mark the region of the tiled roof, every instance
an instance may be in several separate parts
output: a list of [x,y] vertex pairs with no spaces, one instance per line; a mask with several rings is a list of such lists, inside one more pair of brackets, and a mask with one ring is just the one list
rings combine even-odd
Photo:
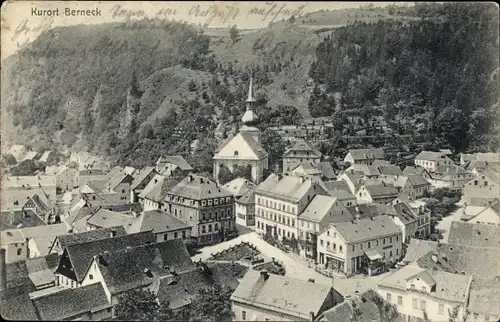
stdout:
[[24,283],[14,288],[9,288],[0,292],[0,313],[2,318],[6,320],[35,321],[39,319],[35,308],[29,297],[29,293],[36,290],[30,280],[26,277],[24,279]]
[[345,241],[349,243],[354,243],[370,239],[401,233],[400,229],[392,220],[389,216],[383,215],[375,217],[362,219],[354,222],[344,222],[332,224]]
[[413,174],[420,175],[428,170],[424,169],[426,168],[411,166],[406,166],[403,171],[403,175],[405,176]]
[[380,173],[377,168],[374,167],[370,165],[364,164],[355,163],[345,170],[345,172],[353,172],[360,175],[369,177],[370,176],[376,176],[380,175]]
[[124,182],[128,182],[127,181],[131,183],[133,181],[133,177],[130,175],[124,172],[120,172],[111,178],[106,184],[105,189],[108,191],[114,191],[118,185],[119,185]]
[[[128,246],[133,247],[146,244],[147,243],[156,243],[156,238],[152,232],[143,232],[110,238],[77,244],[65,247],[71,261],[74,272],[75,278],[79,281],[83,280],[84,275],[94,256],[98,255],[106,251],[111,252],[123,249]],[[62,268],[58,267],[58,271]]]
[[289,157],[306,157],[310,158],[313,157],[320,158],[322,154],[309,143],[302,139],[299,139],[294,145],[285,152],[283,156],[284,158]]
[[67,232],[67,228],[66,224],[62,223],[63,224],[48,225],[44,225],[32,227],[28,227],[12,230],[6,230],[1,232],[2,243],[21,243],[30,238],[56,236]]
[[98,207],[94,207],[84,206],[85,207],[78,208],[73,211],[71,211],[69,215],[65,220],[65,222],[71,225],[77,222],[86,217],[91,215],[96,212],[99,208]]
[[129,213],[134,212],[138,213],[143,211],[143,207],[140,203],[136,202],[136,203],[117,204],[115,205],[104,205],[100,207],[114,212],[125,212]]
[[500,226],[470,223],[458,221],[453,221],[449,232],[448,243],[453,244],[469,246],[486,247],[493,247],[500,248]]
[[440,158],[445,155],[441,152],[423,151],[422,150],[415,158],[415,160],[425,160],[434,161]]
[[161,156],[157,162],[158,163],[170,163],[175,165],[178,166],[181,170],[186,171],[191,171],[193,170],[192,166],[181,156],[177,155],[175,156]]
[[107,228],[121,226],[127,227],[134,219],[134,215],[130,214],[110,211],[106,209],[101,208],[92,215],[87,219],[87,223],[94,226],[101,228]]
[[495,316],[500,316],[500,280],[499,276],[483,278],[485,277],[474,276],[470,289],[469,302],[467,309],[472,313],[477,313],[482,315]]
[[97,261],[104,280],[111,294],[114,294],[144,286],[149,285],[156,279],[168,275],[173,271],[177,273],[188,271],[193,269],[194,265],[184,244],[181,239],[175,239],[157,243],[147,244],[134,247],[124,247],[119,250],[105,252],[99,256]]
[[119,226],[117,227],[113,227],[93,230],[76,233],[66,234],[57,236],[57,239],[62,249],[68,246],[83,243],[105,239],[110,237],[110,235],[114,230],[115,236],[122,236],[127,234],[123,226]]
[[402,202],[394,205],[392,207],[396,214],[404,225],[407,225],[418,220],[418,219],[407,204],[406,204]]
[[381,165],[377,167],[376,167],[381,175],[388,175],[395,176],[400,175],[403,173],[400,167],[393,165]]
[[273,274],[268,274],[267,280],[263,278],[260,272],[253,270],[249,270],[244,277],[232,295],[231,300],[274,311],[291,315],[296,317],[310,319],[310,312],[318,314],[331,291],[330,287],[314,283]]
[[164,200],[167,195],[168,191],[174,187],[180,182],[179,178],[168,178],[162,175],[155,175],[153,178],[139,195],[139,197],[148,199],[156,202],[160,202],[164,201]]
[[192,174],[190,174],[171,189],[168,194],[185,198],[193,200],[199,200],[213,198],[228,197],[232,196],[232,194],[208,178]]
[[365,185],[366,190],[369,192],[372,197],[391,196],[396,196],[398,195],[398,191],[396,187],[391,184],[373,184],[371,185]]
[[324,182],[324,185],[329,192],[332,191],[337,191],[339,190],[351,193],[348,185],[344,180],[340,180],[338,181],[330,181]]
[[324,221],[329,223],[344,222],[353,220],[353,216],[337,199],[333,197],[320,195],[316,195],[313,199],[299,216],[299,219],[311,221],[318,222]]
[[156,173],[156,171],[154,167],[147,167],[143,169],[141,169],[139,174],[134,177],[134,180],[131,185],[131,190],[132,190],[136,189],[139,185],[144,184],[145,179],[153,172]]
[[173,309],[177,309],[190,304],[198,294],[200,289],[214,285],[218,285],[232,289],[236,289],[238,285],[238,278],[245,274],[248,268],[239,264],[223,263],[208,263],[202,270],[201,267],[182,273],[177,276],[166,276],[161,278],[158,291],[158,297],[161,303],[169,302],[169,307]]
[[252,189],[248,191],[239,198],[237,200],[238,203],[245,204],[254,204],[255,202],[255,189]]
[[454,176],[455,175],[461,174],[470,173],[470,172],[459,166],[455,165],[440,165],[442,166],[438,166],[434,171],[436,173],[442,174],[443,175],[445,174]]
[[55,186],[56,184],[55,176],[51,175],[37,175],[33,176],[12,176],[8,177],[4,180],[2,180],[2,186],[6,188],[20,187],[25,186],[25,187],[29,186],[33,188],[36,187],[46,187]]
[[[41,218],[36,215],[32,210],[27,211],[25,216],[23,211],[2,212],[0,214],[0,231],[12,229],[17,229],[18,225],[21,225],[21,227],[32,227],[46,225]],[[12,212],[14,213],[14,222],[12,222],[10,216],[12,216]]]
[[239,133],[254,153],[260,158],[261,158],[268,155],[268,154],[264,148],[253,138],[253,136],[248,133]]
[[299,172],[308,175],[321,175],[322,173],[321,169],[319,168],[319,164],[314,164],[310,162],[306,162],[300,164],[292,170],[295,173]]
[[408,262],[412,262],[416,261],[431,251],[435,250],[438,246],[438,242],[428,240],[424,240],[416,239],[412,238],[409,244],[403,261]]
[[328,162],[320,162],[318,165],[322,172],[322,176],[326,178],[327,179],[335,179],[336,177],[335,173],[330,163]]
[[467,301],[468,289],[472,279],[472,276],[467,276],[439,271],[428,270],[412,265],[408,265],[396,271],[379,282],[379,286],[395,288],[402,290],[407,290],[406,284],[408,280],[424,273],[430,275],[431,279],[431,285],[435,283],[435,287],[430,294],[434,297],[445,300],[463,303]]
[[159,210],[152,210],[144,212],[132,221],[130,226],[126,227],[128,233],[132,233],[136,232],[153,230],[153,233],[157,234],[160,233],[164,233],[177,230],[190,228],[191,226],[183,222],[172,215],[166,212]]
[[237,178],[222,186],[225,190],[231,193],[236,197],[240,197],[250,190],[251,189],[255,187],[255,184],[248,180],[244,178]]
[[275,197],[291,199],[295,201],[301,200],[311,188],[319,188],[318,184],[313,183],[311,179],[307,179],[296,176],[290,175],[291,176],[286,175],[277,182],[272,186],[271,184],[265,186],[261,185],[258,186],[256,192],[258,194],[269,194]]
[[46,270],[55,271],[59,262],[59,254],[50,254],[48,255],[36,258],[24,260],[6,264],[7,288],[14,288],[24,284],[27,280],[31,286],[33,284],[29,275]]
[[[441,244],[433,251],[429,252],[417,260],[417,264],[422,268],[442,270],[447,272],[459,274],[463,272],[468,275],[472,275],[495,276],[500,274],[500,263],[498,260],[498,248],[475,247],[451,244]],[[437,262],[432,259],[435,254]]]
[[475,154],[476,160],[481,161],[483,161],[491,163],[499,163],[500,161],[500,153],[496,153],[492,152],[494,153],[479,153]]
[[349,150],[349,152],[355,161],[356,160],[377,159],[384,159],[384,153],[383,149],[379,149],[375,148],[376,149],[353,149]]
[[87,312],[91,312],[111,306],[108,300],[104,289],[101,283],[98,282],[93,284],[76,288],[68,288],[33,299],[33,304],[36,308],[39,314],[41,320],[46,321],[64,320]]

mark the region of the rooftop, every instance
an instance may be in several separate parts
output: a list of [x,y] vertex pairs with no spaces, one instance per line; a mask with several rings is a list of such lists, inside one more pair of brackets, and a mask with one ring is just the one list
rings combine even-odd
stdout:
[[161,156],[157,162],[157,164],[160,163],[170,163],[177,166],[178,167],[182,170],[185,171],[192,171],[193,169],[191,165],[181,156],[177,155],[173,156]]
[[134,218],[130,225],[127,228],[128,233],[132,233],[144,231],[150,231],[152,230],[155,234],[168,232],[191,228],[192,227],[185,223],[173,216],[173,215],[161,210],[152,210],[141,213],[137,218]]
[[395,234],[401,234],[400,228],[394,223],[390,217],[386,215],[362,219],[352,222],[353,221],[330,224],[335,227],[338,232],[347,243],[353,243]]
[[153,178],[146,186],[138,196],[144,198],[157,202],[163,202],[167,195],[168,191],[174,187],[180,182],[180,178],[168,178],[165,176],[157,174]]
[[415,160],[424,160],[435,161],[440,158],[444,156],[445,156],[445,154],[441,152],[423,151],[422,150],[415,158]]
[[185,198],[193,200],[200,200],[224,197],[229,197],[233,195],[217,184],[213,181],[207,178],[198,175],[190,174],[171,189],[168,194]]
[[58,241],[61,248],[63,249],[68,246],[78,244],[110,238],[112,232],[114,232],[115,236],[122,236],[127,234],[123,226],[119,226],[117,227],[113,227],[93,230],[77,233],[66,234],[57,236]]
[[398,196],[398,190],[395,186],[391,184],[387,184],[383,183],[384,184],[367,184],[365,185],[365,189],[369,192],[372,197],[394,196]]
[[435,250],[438,246],[438,242],[434,241],[427,240],[423,240],[412,238],[408,246],[405,257],[404,257],[403,261],[408,262],[412,262],[416,261],[431,251]]
[[237,178],[222,186],[224,189],[232,194],[236,197],[240,197],[246,193],[250,190],[255,187],[255,184],[248,180],[244,178]]
[[313,199],[299,216],[299,220],[306,220],[316,222],[326,221],[330,223],[343,222],[348,221],[352,221],[353,217],[351,213],[339,202],[337,198],[329,196],[316,195]]
[[128,227],[130,223],[134,220],[134,215],[132,214],[111,211],[103,208],[101,208],[98,210],[87,219],[87,224],[101,228],[106,228],[115,227],[119,226]]
[[383,149],[374,148],[372,149],[353,149],[349,150],[349,152],[355,161],[356,160],[377,159],[384,159],[384,154],[385,156]]
[[296,176],[290,175],[292,176],[287,175],[278,180],[274,185],[268,182],[263,185],[262,184],[257,187],[256,193],[259,194],[263,193],[268,194],[280,198],[289,198],[297,202],[301,200],[311,188],[320,188],[317,184],[313,183],[311,179],[303,178]]
[[448,239],[448,243],[452,244],[468,246],[487,247],[493,247],[500,248],[500,226],[470,223],[458,221],[454,221],[451,225]]

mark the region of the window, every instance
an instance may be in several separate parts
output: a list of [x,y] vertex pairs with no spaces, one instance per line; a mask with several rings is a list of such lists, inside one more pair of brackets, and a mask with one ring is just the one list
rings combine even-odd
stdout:
[[342,252],[343,250],[343,248],[340,244],[339,246],[339,251]]
[[93,275],[91,274],[89,274],[89,279],[92,280],[93,280]]
[[403,305],[403,300],[402,296],[398,296],[397,304],[399,305]]
[[174,232],[174,238],[178,238],[178,232]]
[[392,244],[393,240],[392,241],[392,237],[389,238],[389,243]]
[[360,250],[363,250],[363,243],[361,243],[360,246]]
[[324,244],[324,242],[321,238],[320,240],[320,245],[323,246]]
[[355,251],[355,245],[352,245],[352,251]]
[[19,257],[22,253],[22,249],[20,248],[18,249],[17,250],[17,254]]
[[122,189],[122,193],[125,193],[125,189]]
[[392,297],[391,293],[387,293],[386,298],[387,301],[390,302],[391,302]]
[[379,242],[377,238],[376,242],[376,246],[379,246]]
[[242,311],[242,320],[246,320],[246,311]]
[[412,290],[415,290],[415,285],[413,284],[411,284],[410,287]]
[[371,248],[371,242],[368,242],[368,248]]
[[417,304],[417,300],[418,299],[414,298],[412,300],[412,308],[414,309],[418,309]]
[[336,243],[333,243],[333,249],[336,250]]
[[295,220],[292,219],[292,227],[295,227]]
[[383,238],[382,241],[383,245],[385,245],[385,238]]
[[168,238],[168,234],[164,234],[163,239],[165,242]]
[[426,308],[426,301],[425,300],[421,300],[421,310],[425,310]]

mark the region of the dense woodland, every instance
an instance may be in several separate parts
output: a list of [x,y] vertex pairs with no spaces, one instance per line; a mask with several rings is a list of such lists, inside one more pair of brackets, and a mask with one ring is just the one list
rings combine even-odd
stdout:
[[[184,23],[151,20],[94,26],[72,26],[48,31],[18,53],[2,62],[2,110],[10,113],[13,124],[22,132],[38,134],[29,138],[37,149],[78,146],[111,158],[114,163],[139,167],[152,164],[161,154],[182,154],[201,172],[211,172],[211,158],[217,145],[213,132],[221,121],[235,128],[243,110],[248,81],[248,69],[252,67],[256,85],[257,110],[264,128],[270,124],[297,124],[306,113],[291,104],[269,104],[278,91],[293,93],[310,85],[309,112],[314,116],[331,116],[336,129],[354,133],[354,129],[364,125],[367,135],[384,125],[402,134],[424,134],[438,145],[451,147],[458,151],[495,149],[500,132],[493,122],[498,119],[498,8],[489,4],[456,4],[424,5],[403,9],[386,8],[395,19],[370,23],[355,22],[334,30],[312,47],[309,34],[293,44],[290,36],[276,39],[277,32],[264,31],[255,39],[249,35],[241,36],[233,26],[228,32],[227,52],[251,38],[251,65],[217,56],[221,41],[205,35],[202,30]],[[285,144],[272,130],[263,131],[263,145],[270,153],[271,168],[278,164]],[[312,84],[294,84],[292,74],[307,62],[309,56],[316,58],[309,67]],[[330,145],[322,143],[319,149],[328,154],[348,148],[344,141],[334,139]],[[190,143],[198,138],[196,157],[190,157]],[[283,36],[293,27],[294,18],[284,27]],[[398,15],[415,17],[409,22],[400,22]]]
[[[494,121],[498,120],[499,79],[498,58],[498,7],[491,4],[463,3],[446,3],[442,5],[420,5],[415,8],[407,9],[405,13],[424,18],[412,22],[390,21],[381,21],[371,24],[357,23],[337,29],[331,36],[326,37],[316,50],[316,58],[311,67],[310,76],[317,82],[309,103],[312,116],[334,115],[336,119],[354,111],[368,123],[377,116],[381,116],[390,126],[401,134],[420,134],[429,133],[438,145],[451,147],[459,151],[470,149],[493,148],[499,144],[491,141]],[[335,93],[341,94],[340,102],[336,103]]]

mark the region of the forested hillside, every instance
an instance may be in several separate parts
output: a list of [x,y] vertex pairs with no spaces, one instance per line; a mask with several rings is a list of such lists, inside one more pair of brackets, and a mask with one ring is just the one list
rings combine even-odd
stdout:
[[[367,122],[373,117],[379,115],[393,128],[398,129],[401,134],[428,133],[438,145],[454,147],[457,151],[497,146],[498,133],[494,134],[494,123],[498,120],[499,78],[498,7],[493,4],[461,3],[447,3],[443,5],[423,5],[406,10],[405,14],[427,18],[416,21],[381,21],[369,24],[357,23],[337,29],[316,48],[316,59],[310,68],[310,76],[315,80],[316,86],[309,102],[312,116],[334,115],[342,118],[342,112],[357,110]],[[336,97],[341,96],[341,104],[335,104]]]

